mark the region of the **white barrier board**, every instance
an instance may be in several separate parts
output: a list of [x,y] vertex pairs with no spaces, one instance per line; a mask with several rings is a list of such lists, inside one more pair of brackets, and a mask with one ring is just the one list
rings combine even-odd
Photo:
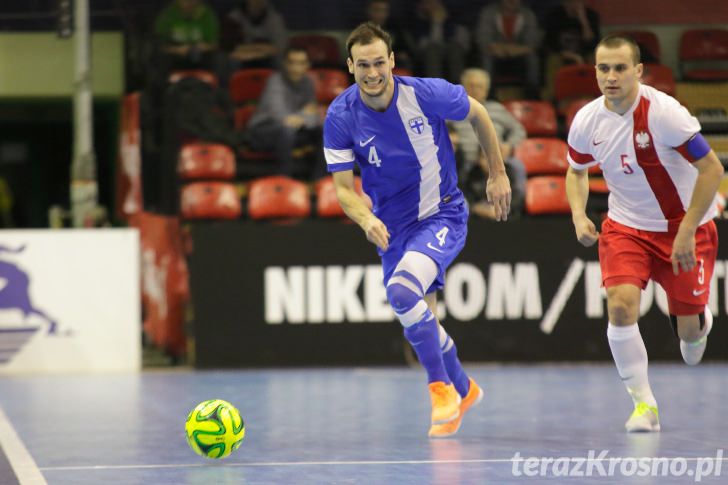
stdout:
[[137,229],[82,229],[50,230],[0,230],[0,374],[129,371],[139,370],[141,363],[141,323],[139,257],[139,237]]

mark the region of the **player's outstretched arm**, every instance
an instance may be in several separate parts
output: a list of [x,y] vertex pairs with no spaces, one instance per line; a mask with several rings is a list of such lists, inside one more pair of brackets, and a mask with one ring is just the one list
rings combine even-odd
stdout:
[[588,198],[589,190],[588,174],[587,170],[576,170],[571,167],[567,170],[566,179],[566,192],[572,214],[572,219],[575,229],[577,239],[583,246],[590,247],[598,240],[599,235],[594,224],[586,215],[586,206]]
[[348,217],[361,227],[364,231],[368,240],[376,245],[383,250],[387,249],[390,235],[386,227],[382,221],[374,215],[364,201],[355,191],[353,171],[348,170],[333,173],[333,179],[337,197],[342,208]]
[[469,96],[470,107],[468,119],[474,130],[480,145],[486,156],[489,174],[486,189],[487,200],[494,205],[496,221],[507,220],[511,202],[511,186],[505,171],[505,167],[499,147],[499,141],[491,120],[484,106],[473,98]]
[[695,233],[707,211],[712,205],[724,173],[723,166],[712,149],[702,158],[693,163],[698,171],[698,176],[695,184],[691,201],[686,213],[682,220],[673,243],[671,258],[674,274],[678,275],[680,268],[684,271],[690,271],[696,266],[695,243]]

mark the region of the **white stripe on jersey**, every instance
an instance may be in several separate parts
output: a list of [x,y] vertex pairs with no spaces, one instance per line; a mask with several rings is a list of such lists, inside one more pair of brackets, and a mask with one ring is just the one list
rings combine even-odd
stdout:
[[354,161],[354,154],[353,150],[349,149],[338,150],[336,149],[324,148],[325,159],[326,159],[328,165],[333,165],[343,163],[349,163]]
[[[396,105],[403,124],[421,167],[420,174],[420,196],[418,216],[418,220],[422,220],[439,211],[439,204],[441,199],[440,188],[441,179],[440,172],[441,168],[437,154],[438,148],[434,141],[433,131],[427,120],[427,116],[423,112],[416,98],[413,87],[399,83],[399,93]],[[423,130],[421,134],[416,133],[409,125],[409,120],[419,118],[423,121]]]

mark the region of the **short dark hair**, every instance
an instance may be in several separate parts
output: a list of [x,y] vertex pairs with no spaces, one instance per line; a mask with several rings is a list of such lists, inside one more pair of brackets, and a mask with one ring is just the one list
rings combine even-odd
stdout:
[[308,58],[308,52],[305,48],[298,46],[290,45],[288,46],[287,46],[284,52],[283,59],[287,59],[290,53],[303,53],[307,55]]
[[383,41],[387,47],[387,53],[388,55],[392,53],[392,39],[389,33],[388,33],[379,26],[372,22],[366,22],[361,24],[352,31],[346,42],[346,47],[349,59],[351,56],[351,52],[352,46],[356,44],[367,45],[372,43],[379,39]]
[[618,48],[624,45],[628,45],[632,52],[632,56],[635,66],[641,62],[641,53],[638,44],[631,38],[627,36],[618,34],[612,34],[602,38],[595,48],[594,53],[596,58],[596,53],[599,47],[614,48]]

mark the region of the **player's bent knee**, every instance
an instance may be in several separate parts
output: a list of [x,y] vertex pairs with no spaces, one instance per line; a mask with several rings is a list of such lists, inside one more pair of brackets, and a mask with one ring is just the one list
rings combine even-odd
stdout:
[[404,327],[410,326],[422,319],[428,308],[423,298],[410,289],[403,285],[398,283],[390,283],[386,288],[387,297],[390,304],[396,315]]
[[407,311],[413,307],[421,298],[410,289],[399,283],[396,283],[387,285],[386,290],[387,298],[395,313],[402,313]]
[[626,285],[621,285],[617,287],[607,288],[607,309],[609,313],[609,321],[618,326],[630,325],[636,322],[639,317],[639,288]]
[[639,293],[637,293],[637,298],[635,298],[632,292],[624,289],[620,290],[615,288],[610,288],[607,290],[608,298],[608,310],[610,322],[618,326],[631,325],[638,321],[639,314]]
[[676,322],[674,327],[677,337],[684,341],[689,342],[697,340],[702,336],[702,329],[704,325],[705,314],[701,313],[697,315],[678,316],[670,315],[672,321]]
[[632,305],[623,301],[613,302],[615,303],[610,302],[608,306],[608,310],[610,322],[615,325],[620,326],[630,325],[636,323],[638,318],[638,309],[637,305]]

